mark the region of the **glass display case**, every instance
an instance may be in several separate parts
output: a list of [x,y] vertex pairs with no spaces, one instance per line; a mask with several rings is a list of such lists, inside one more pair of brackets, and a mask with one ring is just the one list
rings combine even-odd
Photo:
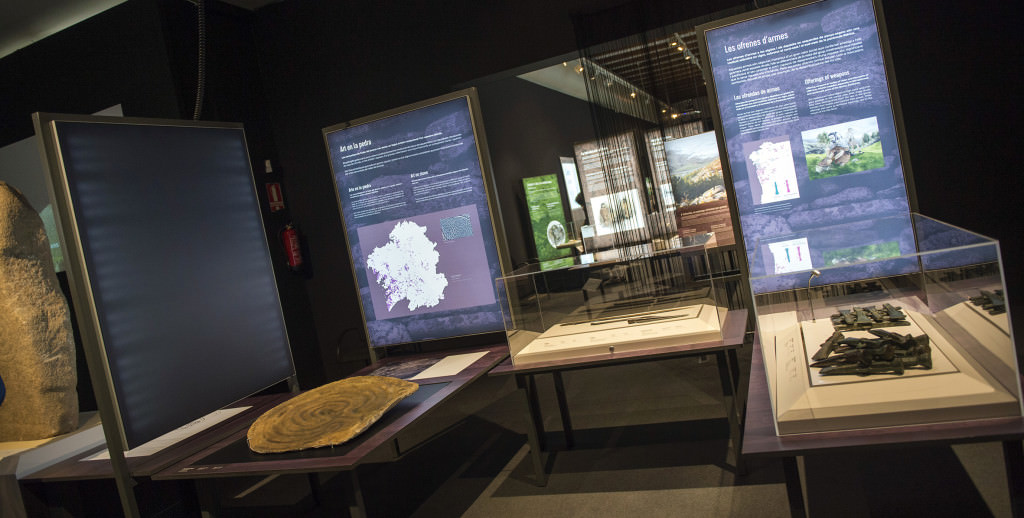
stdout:
[[542,362],[553,362],[632,351],[650,350],[657,351],[667,347],[721,339],[726,309],[720,304],[716,280],[709,270],[708,249],[715,246],[713,233],[694,240],[691,246],[663,249],[648,244],[529,265],[496,280],[506,328],[512,361],[517,366]]
[[916,214],[861,221],[758,241],[750,271],[757,320],[777,434],[789,434],[967,420],[1021,415],[1021,389],[1017,358],[1009,317],[998,241]]

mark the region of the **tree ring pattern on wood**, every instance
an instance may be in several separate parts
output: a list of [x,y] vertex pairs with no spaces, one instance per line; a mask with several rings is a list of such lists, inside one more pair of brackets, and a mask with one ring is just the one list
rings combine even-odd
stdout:
[[264,413],[249,428],[247,438],[250,449],[259,453],[275,453],[338,445],[350,440],[368,428],[397,403],[418,389],[418,384],[396,378],[380,376],[357,376],[336,381],[298,395]]

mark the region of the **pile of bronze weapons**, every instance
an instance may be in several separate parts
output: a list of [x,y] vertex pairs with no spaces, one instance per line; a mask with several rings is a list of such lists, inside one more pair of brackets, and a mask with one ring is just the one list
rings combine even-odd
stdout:
[[820,375],[854,375],[865,376],[873,374],[891,374],[902,375],[907,368],[932,369],[931,350],[928,335],[913,336],[910,334],[902,335],[881,329],[871,329],[867,331],[877,338],[847,338],[837,329],[812,357],[815,361],[809,365],[820,369]]

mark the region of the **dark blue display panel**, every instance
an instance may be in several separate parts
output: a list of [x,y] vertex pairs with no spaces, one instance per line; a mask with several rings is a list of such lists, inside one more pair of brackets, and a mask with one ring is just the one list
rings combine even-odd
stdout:
[[[242,127],[177,121],[145,122],[98,118],[87,121],[56,120],[48,125],[58,146],[66,193],[59,182],[54,188],[58,204],[73,211],[64,239],[81,242],[81,255],[69,259],[69,276],[88,279],[90,294],[75,294],[79,320],[93,307],[119,412],[127,445],[132,448],[291,376],[294,369]],[[91,296],[91,305],[78,299]]]
[[[910,209],[878,25],[871,0],[826,0],[773,12],[753,12],[749,17],[703,28],[732,181],[748,259],[759,253],[771,255],[769,261],[750,261],[752,277],[825,267],[837,261],[850,262],[877,260],[880,254],[914,254],[915,246],[908,218],[906,227],[895,229],[869,221],[890,216],[906,216]],[[766,243],[777,236],[806,234],[805,243],[793,242],[768,248]],[[764,281],[754,291],[772,291],[789,287]],[[799,257],[790,254],[788,262],[785,251],[799,251]],[[839,234],[817,232],[826,227]]]
[[504,330],[493,279],[502,275],[469,95],[460,95],[348,125],[324,130],[370,345],[376,347]]

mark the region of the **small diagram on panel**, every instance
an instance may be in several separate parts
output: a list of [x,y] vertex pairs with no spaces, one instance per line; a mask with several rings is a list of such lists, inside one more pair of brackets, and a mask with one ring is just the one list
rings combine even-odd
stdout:
[[788,137],[781,137],[752,142],[744,145],[744,152],[750,177],[754,181],[750,182],[754,204],[765,204],[799,198],[800,197],[792,151]]
[[773,264],[773,268],[769,270],[776,274],[788,273],[809,270],[813,268],[806,238],[795,239],[767,244]]
[[815,180],[881,168],[885,166],[885,160],[879,135],[879,129],[876,116],[863,119],[812,129],[801,133],[810,180]]

